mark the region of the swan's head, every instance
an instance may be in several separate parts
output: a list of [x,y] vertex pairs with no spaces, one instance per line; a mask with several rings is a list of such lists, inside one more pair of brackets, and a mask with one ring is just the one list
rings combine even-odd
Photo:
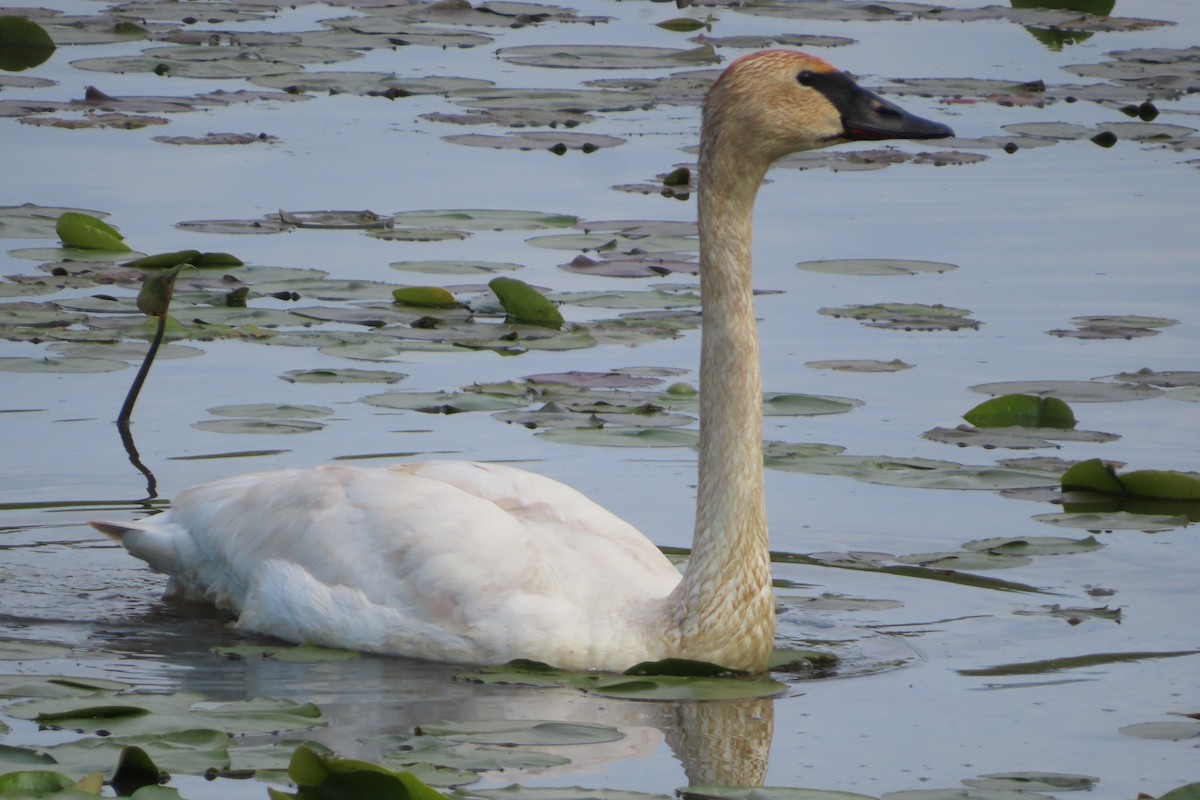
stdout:
[[948,126],[915,116],[859,86],[850,76],[818,58],[794,51],[764,51],[742,57],[731,64],[709,90],[704,109],[704,126],[706,133],[726,140],[724,144],[745,155],[758,154],[770,161],[792,152],[814,149],[848,141],[894,139],[934,139],[954,135]]

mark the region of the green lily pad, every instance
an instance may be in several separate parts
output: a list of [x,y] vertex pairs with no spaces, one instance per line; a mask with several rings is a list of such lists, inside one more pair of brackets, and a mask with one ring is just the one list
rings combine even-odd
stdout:
[[605,725],[590,723],[537,720],[475,720],[464,722],[445,722],[423,723],[417,727],[417,734],[438,737],[452,741],[489,745],[518,746],[546,746],[596,744],[621,740],[625,736],[618,729]]
[[1021,394],[1012,394],[993,398],[980,404],[963,414],[963,418],[973,425],[982,428],[1000,428],[1014,426],[1034,428],[1051,428],[1070,429],[1075,427],[1076,419],[1070,407],[1059,398]]
[[693,677],[670,675],[651,676],[619,676],[598,678],[584,687],[589,693],[607,697],[637,700],[674,701],[733,700],[761,697],[771,697],[787,691],[787,685],[769,678],[751,679]]
[[0,796],[11,797],[48,797],[54,795],[61,791],[71,789],[75,782],[66,776],[56,772],[55,771],[18,771],[0,775]]
[[1011,427],[978,429],[964,424],[952,429],[938,427],[925,432],[921,436],[930,440],[962,447],[973,446],[988,449],[1002,448],[1011,449],[1058,448],[1061,441],[1102,443],[1120,439],[1118,435],[1101,432],[1052,428]]
[[561,329],[565,322],[564,318],[555,305],[540,292],[524,282],[514,278],[498,277],[491,280],[488,285],[500,300],[509,321],[540,326],[556,330]]
[[8,71],[19,71],[40,65],[50,58],[56,48],[53,40],[43,27],[32,20],[18,16],[2,15],[0,19],[0,69]]
[[699,240],[690,236],[666,233],[654,234],[602,233],[553,234],[537,236],[527,239],[526,243],[536,247],[560,250],[596,251],[607,255],[615,253],[628,254],[682,253],[698,251]]
[[303,745],[297,748],[289,764],[287,774],[301,790],[295,797],[338,798],[363,797],[395,798],[399,800],[443,800],[444,796],[410,774],[392,771],[375,764],[327,756]]
[[391,292],[395,303],[423,308],[455,308],[461,305],[455,298],[453,294],[444,288],[431,286],[412,286],[395,289]]
[[707,44],[688,50],[668,48],[616,45],[527,45],[502,48],[497,51],[498,57],[511,63],[532,66],[556,68],[610,69],[635,69],[689,67],[718,63],[720,59],[713,48]]
[[946,263],[895,259],[830,259],[801,262],[796,265],[799,269],[825,273],[865,276],[908,276],[926,273],[938,274],[957,269],[956,265]]
[[1081,490],[1154,499],[1195,501],[1200,500],[1200,474],[1163,470],[1136,470],[1118,475],[1111,467],[1099,459],[1091,459],[1075,465],[1064,473],[1061,480],[1064,491]]
[[373,383],[394,384],[408,377],[406,373],[382,370],[365,370],[349,368],[343,369],[326,369],[292,370],[279,376],[284,380],[290,383],[316,384],[329,383]]
[[130,248],[123,242],[123,237],[116,229],[99,219],[88,215],[74,212],[66,212],[58,218],[55,228],[57,234],[65,246],[94,250],[117,252],[129,252]]
[[52,770],[58,765],[53,757],[30,748],[9,746],[0,744],[0,775],[18,771],[29,771]]

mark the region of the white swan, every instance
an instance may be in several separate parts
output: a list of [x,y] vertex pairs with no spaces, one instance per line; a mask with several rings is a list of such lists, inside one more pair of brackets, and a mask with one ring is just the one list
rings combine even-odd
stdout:
[[772,649],[775,626],[763,484],[760,369],[751,280],[751,215],[758,188],[771,162],[786,154],[857,139],[936,138],[952,135],[948,127],[920,119],[873,95],[820,59],[794,52],[766,51],[737,59],[715,83],[705,100],[700,155],[699,222],[703,305],[699,477],[692,557],[683,578],[654,545],[634,528],[562,483],[508,466],[463,462],[437,462],[378,468],[332,466],[231,477],[183,491],[167,513],[139,522],[92,524],[170,578],[167,596],[205,600],[238,615],[237,627],[294,641],[449,662],[496,663],[526,657],[577,670],[622,670],[641,661],[677,656],[762,672]]

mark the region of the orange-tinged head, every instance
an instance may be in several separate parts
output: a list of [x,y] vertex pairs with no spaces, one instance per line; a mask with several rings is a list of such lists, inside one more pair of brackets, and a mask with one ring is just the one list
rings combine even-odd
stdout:
[[744,156],[758,155],[770,161],[792,152],[823,147],[845,141],[908,138],[916,139],[943,138],[954,134],[948,126],[915,116],[857,85],[852,78],[821,59],[800,52],[772,50],[755,53],[734,61],[711,87],[705,102],[704,127],[707,137],[725,139],[724,146],[735,148]]

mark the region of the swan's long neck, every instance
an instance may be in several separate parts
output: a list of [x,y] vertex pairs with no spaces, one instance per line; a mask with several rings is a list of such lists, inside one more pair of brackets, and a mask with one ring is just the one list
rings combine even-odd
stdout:
[[668,600],[673,623],[679,628],[681,656],[753,671],[763,670],[773,645],[775,626],[763,481],[761,383],[757,326],[753,303],[751,264],[752,215],[755,197],[770,160],[756,158],[725,136],[707,111],[701,143],[700,172],[703,185],[699,195],[702,315],[700,378],[700,430],[698,492],[693,551],[684,579]]

